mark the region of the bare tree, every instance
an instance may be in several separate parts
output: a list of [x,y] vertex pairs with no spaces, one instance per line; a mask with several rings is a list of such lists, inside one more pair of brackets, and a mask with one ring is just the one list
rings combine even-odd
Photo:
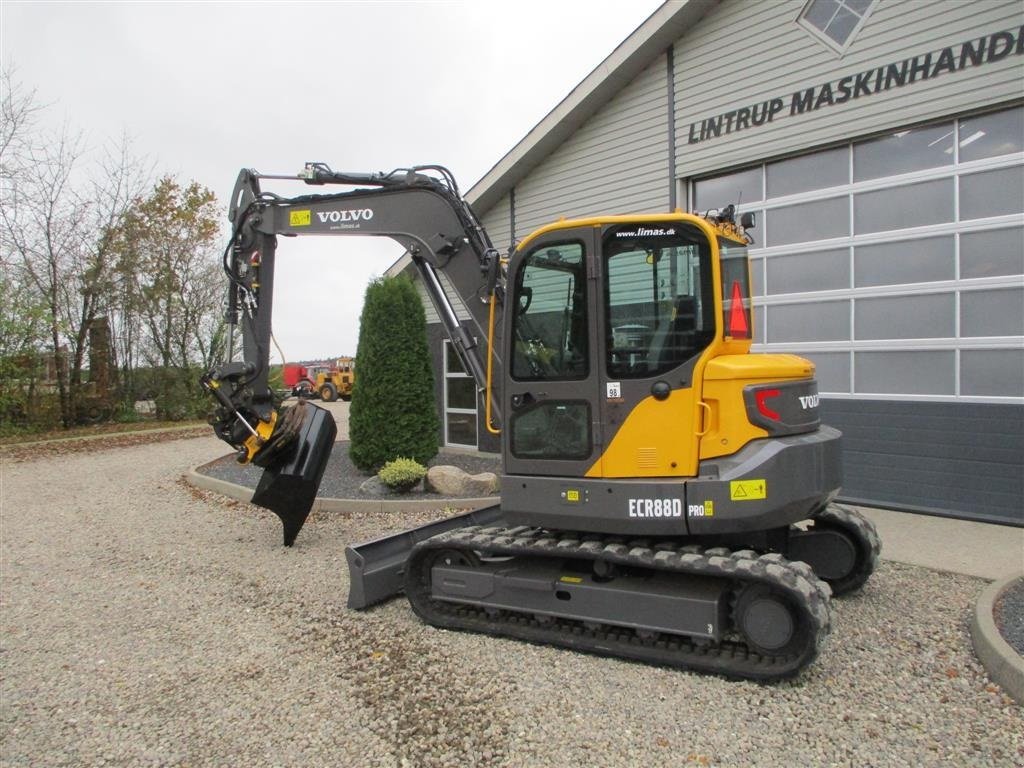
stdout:
[[38,102],[35,89],[27,90],[15,77],[15,72],[11,69],[0,71],[0,155],[0,178],[5,199],[8,191],[7,181],[20,177],[25,170],[31,149],[38,115],[45,107]]
[[[28,284],[10,239],[0,235],[0,319],[0,417],[6,416],[20,406],[21,394],[20,388],[25,378],[33,376],[35,355],[44,336],[42,303]],[[38,113],[43,108],[38,104],[34,91],[28,91],[16,80],[11,70],[0,71],[0,200],[0,207],[7,207],[14,198],[18,182],[26,172]]]
[[82,373],[90,325],[108,306],[113,274],[110,232],[117,226],[131,203],[144,186],[146,174],[141,162],[133,156],[128,138],[107,150],[90,180],[82,167],[85,155],[84,137],[66,124],[52,135],[36,130],[36,118],[41,109],[33,91],[27,92],[4,72],[3,117],[3,204],[0,209],[6,262],[34,292],[44,309],[46,338],[56,362],[56,376],[62,422],[68,427],[74,420],[82,383]]
[[[131,207],[152,181],[152,169],[145,160],[134,153],[131,138],[123,133],[119,141],[106,144],[88,184],[90,202],[88,224],[90,235],[86,262],[82,265],[81,298],[77,307],[78,313],[72,326],[77,330],[73,347],[76,354],[72,368],[74,375],[80,376],[89,329],[93,321],[100,315],[107,315],[117,331],[126,331],[125,343],[113,345],[115,353],[124,351],[126,368],[131,371],[134,359],[131,329],[136,323],[132,316],[133,308],[123,304],[124,292],[117,266],[116,232]],[[72,385],[79,386],[80,380],[75,378]]]
[[62,422],[68,427],[73,419],[73,404],[66,360],[70,308],[77,286],[73,277],[77,266],[84,261],[84,235],[87,203],[76,194],[71,184],[71,176],[82,154],[82,138],[65,127],[40,147],[30,146],[27,156],[28,168],[21,176],[11,180],[10,195],[0,209],[6,237],[26,277],[44,304],[49,341],[56,360],[57,381]]
[[222,282],[218,277],[217,240],[219,236],[218,205],[212,192],[194,182],[184,187],[169,175],[159,180],[149,195],[135,203],[117,232],[118,270],[126,284],[141,323],[143,339],[137,346],[146,361],[159,371],[157,402],[158,415],[174,418],[188,412],[197,393],[195,367],[199,364],[207,365],[219,352],[224,339],[218,315],[223,295]]

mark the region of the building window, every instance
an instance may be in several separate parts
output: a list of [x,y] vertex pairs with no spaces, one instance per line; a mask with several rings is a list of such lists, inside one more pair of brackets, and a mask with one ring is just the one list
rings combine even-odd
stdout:
[[1018,364],[1024,351],[1024,106],[898,130],[795,157],[772,161],[691,183],[691,197],[700,211],[740,201],[739,211],[757,213],[756,244],[750,248],[757,351],[799,353],[816,363],[820,390],[828,396],[1024,402],[1024,372]]
[[954,125],[948,122],[936,125],[896,131],[877,138],[855,144],[853,160],[855,182],[925,170],[954,164]]
[[799,22],[815,36],[840,53],[844,52],[869,15],[877,0],[808,0],[799,17]]
[[764,176],[762,166],[737,171],[724,175],[701,180],[695,187],[693,197],[695,210],[706,212],[723,208],[730,204],[738,206],[750,204],[764,199]]
[[445,445],[449,446],[477,448],[477,393],[475,381],[466,372],[457,354],[448,340],[444,342],[444,405]]

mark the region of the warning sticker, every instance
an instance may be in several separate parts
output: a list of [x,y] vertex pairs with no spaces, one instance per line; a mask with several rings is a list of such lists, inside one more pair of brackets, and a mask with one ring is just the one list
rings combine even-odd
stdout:
[[303,226],[307,226],[311,224],[311,210],[295,210],[289,212],[289,224],[294,227]]
[[733,481],[730,482],[730,500],[735,501],[761,500],[767,497],[766,480],[762,479],[747,479],[749,480]]

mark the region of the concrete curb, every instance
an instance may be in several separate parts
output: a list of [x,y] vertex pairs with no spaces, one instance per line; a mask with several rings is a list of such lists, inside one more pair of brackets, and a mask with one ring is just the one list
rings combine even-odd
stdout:
[[1012,582],[1024,577],[1024,572],[1019,572],[992,583],[985,588],[977,601],[971,621],[971,635],[975,653],[993,681],[998,684],[1017,702],[1024,705],[1024,660],[1003,638],[994,620],[994,607],[1000,595]]
[[[377,500],[317,498],[311,511],[344,512],[398,512],[425,511],[448,508],[464,510],[475,510],[501,503],[499,496],[487,497],[459,498],[442,498],[422,500],[397,500],[387,499]],[[195,467],[189,470],[185,477],[186,481],[195,487],[219,493],[230,498],[247,503],[251,501],[253,489],[199,473]]]
[[185,476],[186,482],[195,487],[219,493],[230,498],[247,503],[251,501],[254,490],[249,488],[202,474],[197,471],[197,467],[191,467]]

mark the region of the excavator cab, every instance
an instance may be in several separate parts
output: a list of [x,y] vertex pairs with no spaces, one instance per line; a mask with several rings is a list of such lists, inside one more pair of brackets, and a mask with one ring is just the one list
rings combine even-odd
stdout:
[[[717,218],[682,214],[606,217],[554,223],[526,238],[509,260],[508,273],[511,311],[506,316],[505,358],[511,361],[503,385],[503,514],[510,523],[601,533],[670,536],[701,534],[731,535],[756,526],[775,530],[810,516],[837,493],[840,483],[837,432],[819,425],[813,364],[793,355],[751,355],[752,328],[747,235],[728,212]],[[771,491],[740,504],[731,484],[752,475]],[[776,453],[749,460],[745,456],[769,445]]]
[[[714,250],[712,235],[698,223],[664,217],[622,217],[557,224],[541,230],[519,246],[508,267],[515,313],[506,345],[506,357],[512,360],[503,395],[506,415],[505,475],[595,478],[693,475],[696,471],[701,367],[716,342]],[[651,417],[673,428],[649,433]],[[650,416],[632,413],[638,408],[652,411]]]

